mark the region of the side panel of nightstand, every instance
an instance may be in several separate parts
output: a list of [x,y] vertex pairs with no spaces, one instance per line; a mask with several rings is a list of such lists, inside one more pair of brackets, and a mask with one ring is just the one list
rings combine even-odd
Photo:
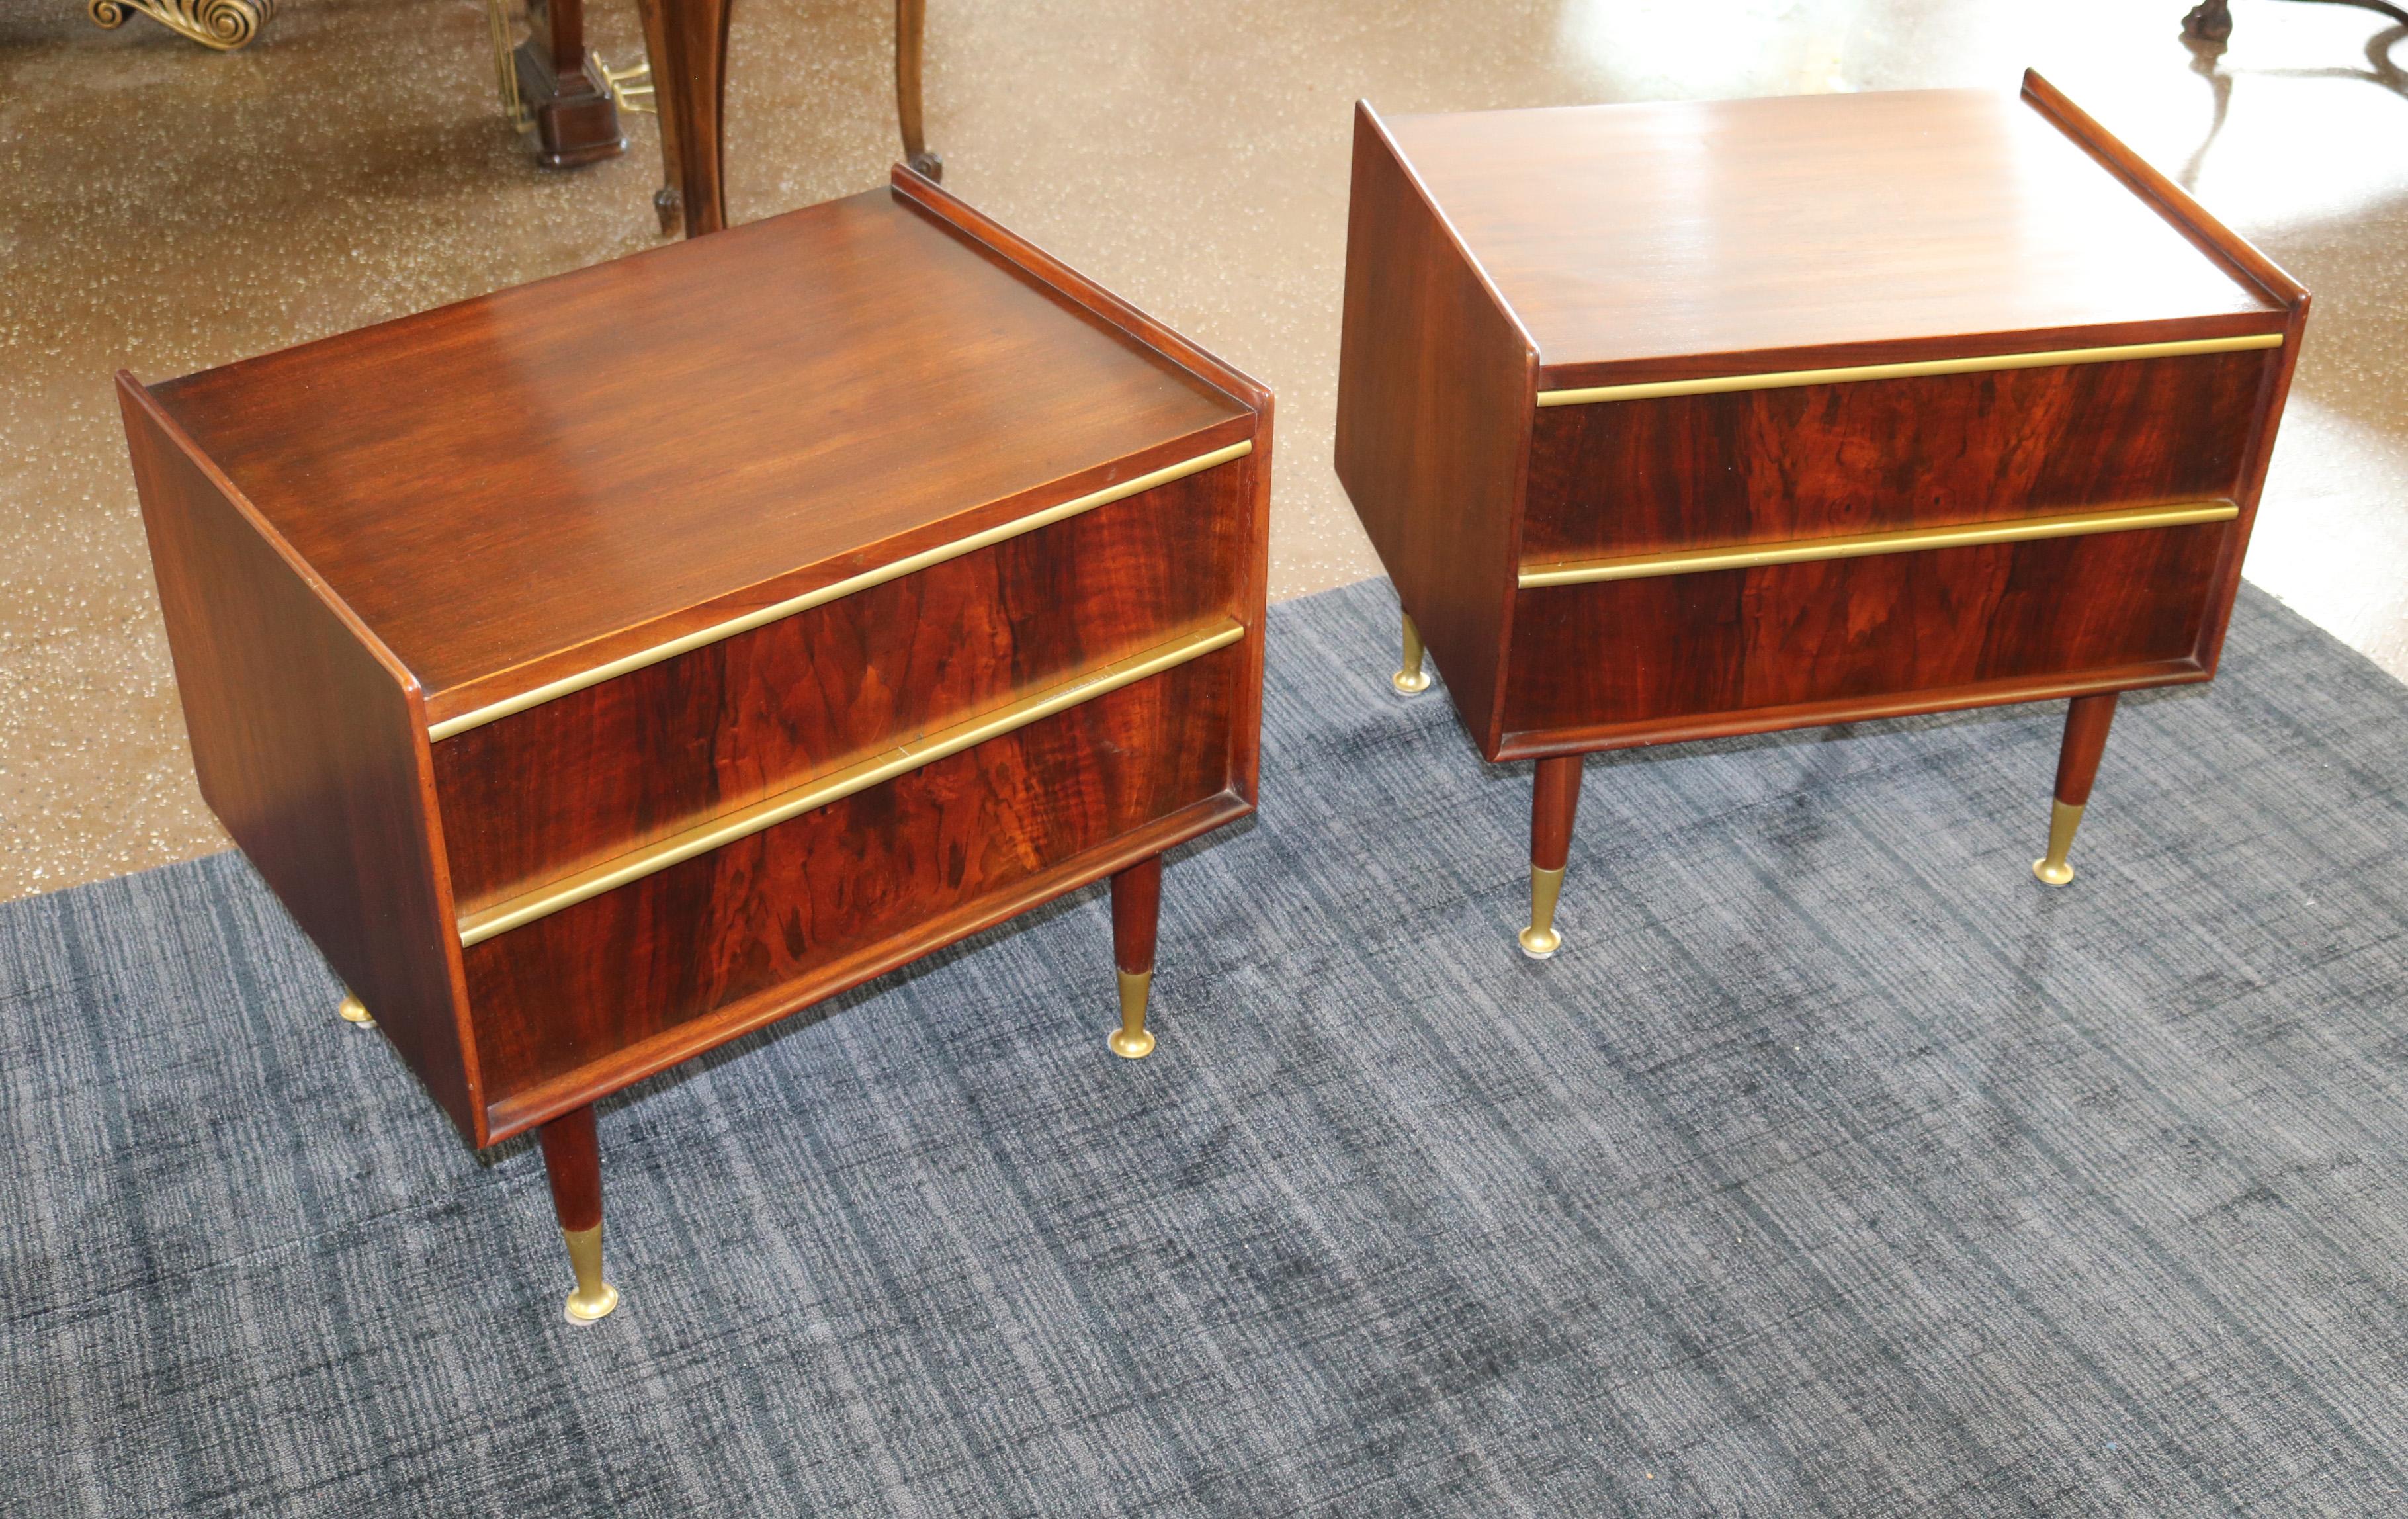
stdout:
[[120,376],[120,394],[198,781],[205,798],[283,905],[375,1017],[378,1026],[472,1142],[482,1140],[484,1115],[473,1053],[465,1036],[465,996],[439,831],[435,824],[423,706],[410,679],[130,376]]
[[1498,730],[1502,652],[1512,606],[1521,494],[1529,461],[1537,368],[1535,351],[1431,204],[1368,106],[1357,105],[1335,449],[1337,473],[1475,740],[1487,748]]

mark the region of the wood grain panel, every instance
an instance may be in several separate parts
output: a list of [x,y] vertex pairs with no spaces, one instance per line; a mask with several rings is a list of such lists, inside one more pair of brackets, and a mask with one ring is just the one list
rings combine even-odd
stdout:
[[452,737],[433,750],[458,904],[464,914],[751,804],[910,738],[1019,698],[1241,609],[1240,591],[1248,577],[1251,477],[1226,465]]
[[1233,788],[1250,809],[1256,799],[1273,449],[1276,403],[1270,388],[1125,300],[1047,251],[904,165],[893,167],[889,187],[898,202],[927,217],[1068,303],[1190,372],[1252,412],[1245,428],[1229,428],[1230,437],[1249,436],[1254,451],[1239,465],[1248,486],[1241,530],[1248,551],[1236,616],[1249,635],[1240,647],[1244,671],[1229,733]]
[[1525,591],[1517,616],[1508,723],[1519,752],[1541,752],[1555,738],[1593,738],[1586,747],[1610,747],[1610,731],[1632,724],[1679,729],[1720,714],[1881,701],[1923,691],[1970,691],[1986,684],[2050,682],[2087,673],[2156,666],[2172,679],[2192,661],[2215,568],[2232,524],[2215,524]]
[[2182,230],[2107,172],[2040,110],[2001,91],[1955,90],[1601,106],[1395,119],[1391,129],[1448,217],[1536,339],[1551,387],[1902,358],[2272,330],[2282,303],[2192,246]]
[[1029,511],[1206,451],[1252,430],[1238,400],[879,190],[171,382],[161,401],[423,683],[437,721],[558,676],[677,634],[881,563],[985,523],[980,513]]
[[132,378],[121,372],[118,387],[197,778],[204,798],[298,924],[374,1014],[379,1028],[470,1140],[482,1143],[484,1111],[466,1028],[459,953],[439,834],[432,826],[432,780],[422,698],[408,675]]
[[1476,743],[1490,752],[1498,736],[1501,670],[1519,552],[1518,512],[1529,466],[1537,372],[1535,349],[1458,246],[1368,106],[1357,103],[1336,432],[1337,473]]
[[2139,505],[2231,497],[2236,494],[2263,376],[2282,354],[2274,350],[1550,408],[1539,412],[1523,555],[1537,562],[1852,534]]
[[609,1052],[630,1049],[683,1024],[784,987],[798,988],[984,899],[1006,900],[1020,885],[1229,790],[1229,724],[1247,666],[1241,645],[1222,651],[473,947],[465,959],[489,1098],[499,1106]]

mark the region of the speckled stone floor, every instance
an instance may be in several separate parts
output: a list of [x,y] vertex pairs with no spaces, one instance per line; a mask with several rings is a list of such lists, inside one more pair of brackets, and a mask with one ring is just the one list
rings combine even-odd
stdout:
[[[2240,0],[2229,50],[2202,57],[2177,36],[2184,3],[1971,5],[1956,0],[934,0],[928,35],[928,128],[955,190],[1274,385],[1282,405],[1271,589],[1297,595],[1377,571],[1328,465],[1352,100],[1396,111],[1947,85],[2009,88],[2035,64],[2310,285],[2318,301],[2248,566],[2251,577],[2401,676],[2408,668],[2408,30],[2344,7]],[[4,0],[0,11],[0,900],[224,848],[193,782],[108,377],[165,378],[650,246],[657,144],[641,118],[628,157],[572,173],[539,172],[496,112],[482,0],[287,0],[258,44],[235,55],[208,54],[137,16],[115,33],[94,30],[78,0]],[[874,185],[894,155],[886,4],[738,0],[729,88],[731,215],[743,221]],[[614,64],[640,53],[632,0],[592,0],[589,33]]]

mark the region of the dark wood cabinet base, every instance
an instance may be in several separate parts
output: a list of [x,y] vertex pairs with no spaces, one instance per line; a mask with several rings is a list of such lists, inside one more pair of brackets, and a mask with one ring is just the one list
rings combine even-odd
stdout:
[[518,45],[512,59],[519,96],[536,138],[538,162],[547,167],[573,167],[620,155],[627,147],[615,103],[583,43],[582,0],[540,0],[528,10],[533,35]]

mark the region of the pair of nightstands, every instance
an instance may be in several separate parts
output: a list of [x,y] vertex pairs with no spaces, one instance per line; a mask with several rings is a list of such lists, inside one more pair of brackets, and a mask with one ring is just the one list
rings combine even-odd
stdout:
[[[585,1321],[616,1304],[602,1273],[595,1099],[1064,893],[1109,877],[1122,1019],[1110,1048],[1142,1057],[1164,852],[1254,808],[1272,403],[1268,391],[908,171],[880,191],[168,383],[120,387],[197,772],[208,802],[375,1024],[475,1145],[538,1126]],[[1487,759],[1537,758],[1529,953],[1548,955],[1585,751],[1998,702],[2074,697],[2044,879],[2058,880],[2118,690],[2212,675],[2306,304],[2300,289],[2035,79],[2022,103],[1956,93],[1357,121],[1337,465],[1405,606],[1403,690],[1426,685],[1425,647]]]

